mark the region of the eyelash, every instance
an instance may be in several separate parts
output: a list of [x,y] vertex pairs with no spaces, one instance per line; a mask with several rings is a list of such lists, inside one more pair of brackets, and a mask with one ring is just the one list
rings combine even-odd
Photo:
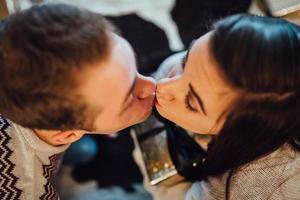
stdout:
[[187,95],[185,97],[185,105],[187,109],[193,112],[198,112],[198,110],[192,107],[189,101],[190,95],[191,95],[190,90]]
[[187,56],[185,56],[181,59],[181,63],[180,61],[181,65],[181,67],[184,68],[186,64],[187,58]]
[[182,67],[184,66],[185,62],[185,57],[182,58],[180,63]]

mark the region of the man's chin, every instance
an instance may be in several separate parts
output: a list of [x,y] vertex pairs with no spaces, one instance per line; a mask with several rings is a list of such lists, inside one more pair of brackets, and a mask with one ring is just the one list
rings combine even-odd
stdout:
[[138,118],[134,121],[130,123],[126,124],[124,124],[124,126],[114,129],[110,130],[101,131],[97,132],[99,131],[92,132],[90,133],[101,134],[109,134],[116,133],[131,126],[138,124],[144,121],[151,115],[152,111],[152,109],[149,110],[144,112],[142,116]]
[[150,109],[146,112],[135,122],[130,126],[134,125],[144,122],[148,117],[149,119],[149,117],[152,113],[152,108]]
[[141,119],[138,123],[140,123],[144,121],[148,118],[150,117],[148,116],[150,116],[152,112],[148,112],[150,113],[146,113]]

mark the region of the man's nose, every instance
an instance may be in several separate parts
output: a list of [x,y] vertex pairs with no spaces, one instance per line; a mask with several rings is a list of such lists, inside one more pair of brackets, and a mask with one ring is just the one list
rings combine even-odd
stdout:
[[156,87],[156,82],[152,77],[148,77],[141,75],[139,75],[140,89],[140,91],[138,95],[138,98],[143,99],[150,97],[148,96],[153,96],[155,95]]

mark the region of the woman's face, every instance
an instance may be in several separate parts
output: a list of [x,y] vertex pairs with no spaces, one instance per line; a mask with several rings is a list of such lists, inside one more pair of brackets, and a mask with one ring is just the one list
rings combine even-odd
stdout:
[[186,129],[196,133],[209,134],[217,134],[224,123],[224,117],[219,118],[229,107],[230,105],[237,96],[237,92],[231,87],[226,82],[223,75],[212,56],[209,45],[212,33],[210,32],[198,39],[189,50],[183,60],[183,62],[178,64],[182,68],[181,72],[176,74],[175,76],[163,79],[158,83],[156,92],[157,98],[156,107],[159,113],[164,117],[172,121],[178,125]]

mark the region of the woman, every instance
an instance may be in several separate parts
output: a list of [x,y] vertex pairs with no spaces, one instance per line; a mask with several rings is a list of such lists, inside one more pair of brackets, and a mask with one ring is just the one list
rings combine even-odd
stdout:
[[[182,190],[188,190],[184,197],[188,200],[209,199],[300,199],[300,55],[300,46],[299,27],[282,20],[256,16],[236,15],[224,19],[217,23],[214,29],[196,41],[186,55],[179,67],[183,68],[182,72],[160,81],[157,87],[157,99],[156,108],[162,116],[195,133],[215,134],[215,139],[208,149],[206,158],[202,164],[202,168],[196,176],[198,181],[193,183],[189,190],[185,185]],[[180,192],[177,188],[174,192]],[[169,199],[163,197],[159,199]]]

